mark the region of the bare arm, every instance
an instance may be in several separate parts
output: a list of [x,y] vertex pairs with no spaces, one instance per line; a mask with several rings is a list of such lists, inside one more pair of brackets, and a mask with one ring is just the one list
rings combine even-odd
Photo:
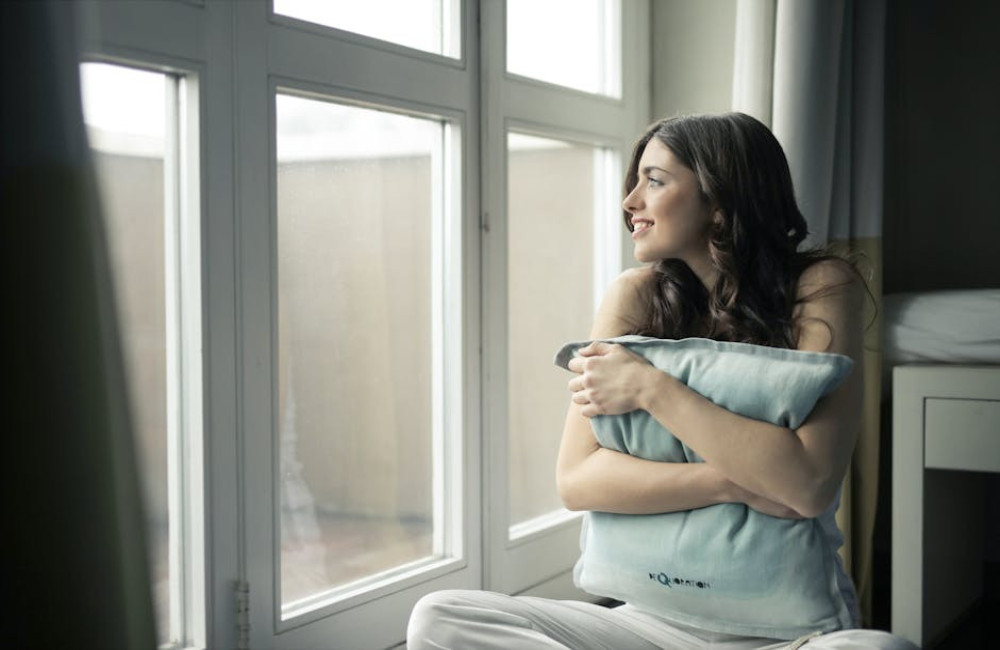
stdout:
[[646,410],[728,479],[754,494],[789,507],[806,516],[817,516],[829,506],[840,486],[853,449],[860,420],[862,328],[860,323],[861,289],[853,275],[839,263],[822,262],[806,270],[800,283],[800,295],[826,288],[823,295],[803,304],[796,316],[800,325],[798,349],[834,352],[851,356],[856,364],[846,381],[835,391],[820,401],[805,423],[794,430],[740,416],[712,403],[670,376],[642,362],[620,345],[599,349],[583,362],[585,367],[573,399],[582,406],[580,414],[587,417],[600,413],[624,412],[638,407]]
[[[650,461],[600,447],[595,439],[589,418],[582,416],[580,404],[571,403],[565,423],[557,465],[557,482],[560,495],[566,507],[572,510],[591,510],[637,514],[657,513],[693,509],[725,502],[746,502],[757,509],[772,515],[790,517],[798,515],[789,509],[751,494],[730,481],[710,463],[671,463]],[[591,334],[591,338],[609,338],[625,334],[636,326],[649,299],[643,295],[644,269],[625,272],[610,288],[598,312]]]

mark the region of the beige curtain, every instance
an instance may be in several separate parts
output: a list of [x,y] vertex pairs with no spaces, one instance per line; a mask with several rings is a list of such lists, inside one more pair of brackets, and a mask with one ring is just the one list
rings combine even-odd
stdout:
[[[882,272],[881,234],[882,230],[883,116],[885,0],[738,0],[732,109],[746,112],[769,124],[787,153],[800,205],[813,231],[806,245],[829,244],[856,257],[877,303],[865,321],[872,321],[881,298]],[[862,427],[849,474],[845,482],[838,521],[846,537],[842,555],[857,587],[865,624],[871,623],[872,547],[878,479],[880,377],[879,322],[874,320],[867,331],[864,367],[866,386]]]
[[4,532],[0,537],[3,571],[0,583],[6,622],[0,634],[0,646],[22,648],[152,648],[156,645],[145,543],[145,532],[104,233],[84,131],[74,33],[75,4],[53,0],[0,1],[0,67],[4,91],[0,106],[0,208],[4,224],[3,247],[5,370]]

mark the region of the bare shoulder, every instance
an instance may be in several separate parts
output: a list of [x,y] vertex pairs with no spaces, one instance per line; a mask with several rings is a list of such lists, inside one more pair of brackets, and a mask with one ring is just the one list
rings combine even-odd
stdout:
[[797,290],[799,299],[805,299],[814,294],[823,294],[834,292],[850,294],[862,292],[862,282],[858,273],[847,261],[834,258],[819,261],[804,269],[799,278]]
[[651,267],[641,267],[626,269],[610,284],[598,310],[591,333],[591,338],[608,338],[618,336],[635,331],[647,320],[650,305],[651,293],[655,285],[655,273]]
[[798,349],[836,352],[855,356],[861,340],[865,290],[862,278],[847,261],[836,259],[818,261],[806,268],[800,276],[797,288],[798,303],[795,312],[795,319],[798,331]]
[[624,270],[616,279],[613,284],[630,290],[637,293],[649,292],[655,284],[656,280],[656,273],[652,266],[643,266]]

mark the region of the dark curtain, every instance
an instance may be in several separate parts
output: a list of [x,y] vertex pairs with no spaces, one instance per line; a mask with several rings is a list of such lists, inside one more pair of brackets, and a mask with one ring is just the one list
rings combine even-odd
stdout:
[[3,227],[4,328],[5,335],[4,520],[0,584],[5,622],[0,637],[5,648],[153,648],[156,643],[145,542],[145,521],[141,507],[122,362],[103,226],[83,125],[74,21],[75,3],[54,0],[0,1],[0,49],[3,55],[0,112],[0,205]]

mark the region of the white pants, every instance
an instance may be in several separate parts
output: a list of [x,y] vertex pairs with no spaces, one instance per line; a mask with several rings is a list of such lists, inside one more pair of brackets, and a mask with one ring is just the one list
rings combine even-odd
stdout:
[[611,609],[589,603],[528,597],[514,597],[490,592],[453,590],[428,594],[416,604],[410,618],[407,639],[407,650],[442,649],[465,650],[516,650],[534,648],[554,648],[576,650],[686,650],[690,649],[761,650],[793,649],[806,646],[808,650],[832,649],[841,650],[914,650],[917,646],[883,631],[861,630],[846,630],[791,642],[755,637],[744,637],[704,631],[671,623],[627,605]]

